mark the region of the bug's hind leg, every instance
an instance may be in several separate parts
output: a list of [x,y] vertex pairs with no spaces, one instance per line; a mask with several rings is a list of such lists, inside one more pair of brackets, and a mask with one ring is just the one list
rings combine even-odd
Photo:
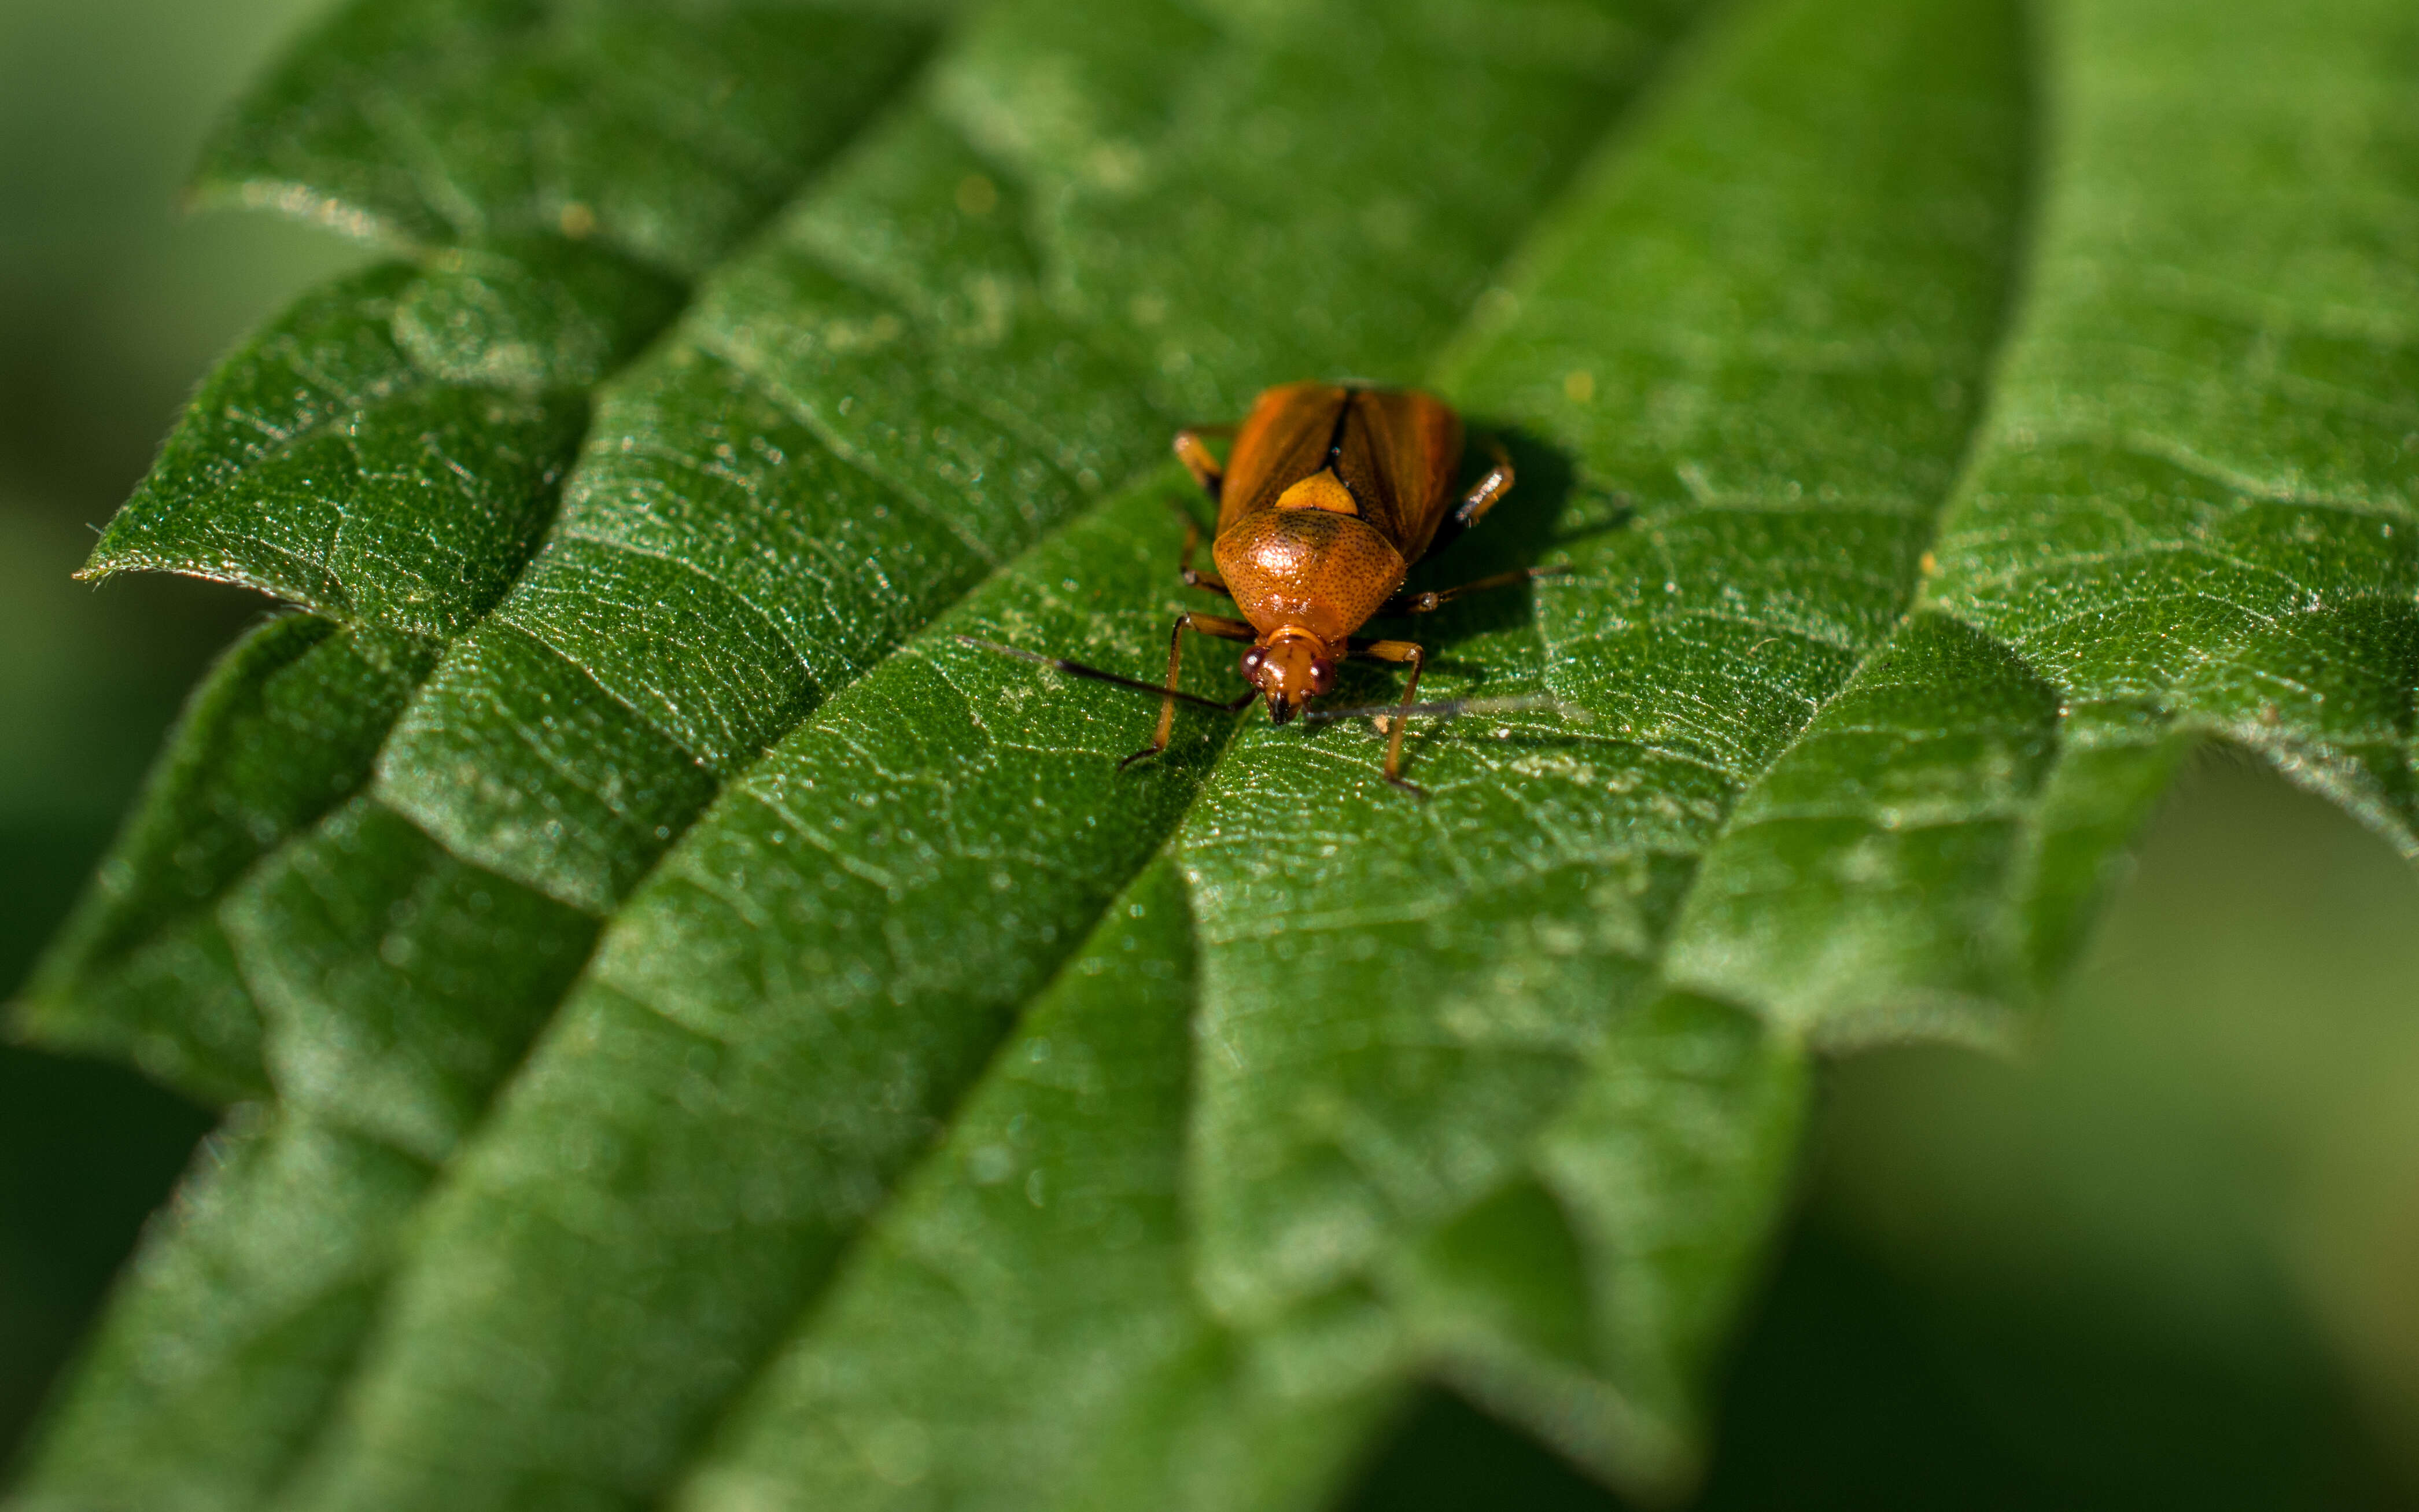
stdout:
[[1489,440],[1492,466],[1457,505],[1449,517],[1459,529],[1465,530],[1478,523],[1515,486],[1516,473],[1508,454],[1499,440]]
[[1479,522],[1512,488],[1517,478],[1510,457],[1500,440],[1488,440],[1493,465],[1446,516],[1428,548],[1430,555]]
[[1427,796],[1425,790],[1400,777],[1402,748],[1409,717],[1409,711],[1416,701],[1416,692],[1425,659],[1425,651],[1418,643],[1406,640],[1384,640],[1349,641],[1348,651],[1349,656],[1410,666],[1400,711],[1394,717],[1383,773],[1385,781],[1424,799]]
[[[1226,640],[1253,640],[1257,633],[1247,622],[1187,611],[1179,615],[1171,630],[1169,656],[1160,717],[1150,744],[1120,761],[1119,771],[1163,752],[1171,738],[1174,714],[1179,701],[1207,702],[1181,693],[1178,687],[1183,632],[1188,628]],[[1221,705],[1238,711],[1256,695],[1250,691],[1230,705]]]

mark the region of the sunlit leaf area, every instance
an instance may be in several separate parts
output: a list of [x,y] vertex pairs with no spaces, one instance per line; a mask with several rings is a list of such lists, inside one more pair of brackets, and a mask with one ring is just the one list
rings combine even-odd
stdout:
[[[2411,1507],[2419,1487],[2419,12],[2396,0],[13,0],[0,14],[0,1512],[1043,1512],[1057,1509]],[[1302,378],[1433,392],[1518,476],[1493,514],[1412,568],[1413,591],[1516,579],[1381,631],[1427,648],[1399,785],[1383,717],[1272,722],[1219,641],[1194,642],[1166,750],[1139,764],[1156,705],[994,647],[1158,682],[1175,616],[1226,609],[1178,572],[1207,501],[1168,442]],[[1400,698],[1399,668],[1348,662],[1333,706]]]

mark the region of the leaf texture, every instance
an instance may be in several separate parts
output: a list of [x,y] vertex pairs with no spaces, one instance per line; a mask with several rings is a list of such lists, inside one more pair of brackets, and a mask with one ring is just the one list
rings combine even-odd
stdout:
[[307,295],[229,356],[205,382],[148,476],[106,530],[84,576],[162,569],[248,584],[339,625],[354,650],[331,645],[313,665],[365,660],[389,681],[377,690],[331,688],[330,729],[291,733],[327,747],[280,774],[209,759],[252,735],[227,722],[250,654],[227,667],[228,693],[199,701],[145,810],[158,836],[239,810],[255,833],[246,847],[206,846],[214,866],[181,865],[182,909],[122,899],[111,877],[149,872],[132,833],[38,978],[21,1028],[54,1044],[130,1053],[154,1072],[210,1100],[262,1090],[258,1018],[210,909],[251,863],[361,789],[377,745],[440,647],[493,609],[545,530],[588,421],[587,391],[631,357],[681,309],[688,278],[719,256],[850,133],[930,42],[930,22],[871,10],[730,3],[689,8],[677,19],[645,7],[415,2],[346,8],[238,109],[204,155],[198,197],[272,205],[416,252]]
[[[252,1177],[206,1177],[209,1200],[164,1221],[28,1475],[29,1495],[82,1504],[255,1507],[287,1471],[357,1347],[394,1237],[430,1170],[477,1112],[593,944],[595,921],[486,879],[364,795],[380,748],[444,644],[494,606],[550,518],[590,413],[588,392],[677,315],[691,274],[719,258],[896,88],[934,33],[930,9],[716,4],[684,8],[423,4],[347,7],[244,103],[205,156],[198,197],[274,205],[415,254],[305,297],[214,372],[97,552],[90,575],[150,566],[250,582],[326,618],[272,621],[233,652],[196,698],[129,827],[13,1014],[13,1030],[60,1047],[117,1053],[206,1100],[278,1095],[279,1113],[234,1138],[263,1168],[313,1171],[324,1189]],[[226,1233],[249,1227],[298,1240],[221,1264]],[[149,1371],[153,1335],[187,1341],[174,1371]],[[583,107],[585,131],[558,131]]]
[[[2419,283],[2390,249],[2419,215],[2411,131],[2390,104],[2411,77],[2391,8],[2350,4],[2290,19],[2254,6],[2218,12],[2146,3],[2062,8],[2050,39],[2067,110],[2053,139],[2031,295],[1966,475],[1942,523],[1918,610],[1817,730],[1836,753],[1798,748],[1777,768],[1724,843],[1738,871],[1698,888],[1666,967],[1677,980],[1765,998],[1807,1030],[1845,1042],[1940,1029],[1992,1034],[1991,1017],[2029,1003],[2070,957],[2114,852],[2196,741],[2246,745],[2411,851],[2411,694],[2419,651],[2413,633],[2411,336]],[[1975,693],[1995,681],[2006,691],[1986,708]]]
[[[1668,1497],[1696,1472],[1706,1376],[1789,1189],[1816,1054],[1911,1036],[2004,1043],[2070,955],[2122,844],[2194,742],[2242,742],[2411,845],[2411,234],[2418,215],[2407,21],[2381,0],[2055,0],[2034,15],[1968,0],[1758,0],[1703,28],[1642,4],[1079,6],[1009,0],[963,22],[917,88],[701,290],[672,337],[602,385],[587,437],[527,568],[482,516],[483,587],[414,599],[366,571],[386,529],[331,533],[298,506],[268,525],[356,608],[271,625],[202,695],[177,764],[233,771],[321,687],[370,711],[219,809],[162,795],[129,835],[117,937],[153,945],[200,907],[268,1026],[257,1053],[276,1093],[150,1245],[21,1495],[45,1510],[191,1486],[183,1505],[759,1508],[1322,1505],[1421,1376],[1446,1381],[1619,1486]],[[1235,413],[1262,383],[1330,373],[1433,385],[1514,447],[1521,490],[1425,572],[1431,587],[1543,559],[1570,572],[1422,621],[1430,692],[1553,700],[1414,731],[1420,804],[1381,784],[1379,732],[1184,713],[1166,756],[1120,774],[1152,710],[963,643],[963,635],[1151,672],[1188,484],[1153,455],[1175,423]],[[468,219],[410,176],[360,175],[350,212],[405,242],[564,236],[605,194],[483,171],[471,147],[439,180],[496,185]],[[578,39],[472,8],[375,41],[432,79],[622,54]],[[521,402],[557,392],[481,315],[381,327],[411,364]],[[347,158],[384,128],[341,102],[262,126],[254,153]],[[696,276],[639,216],[588,239],[653,276]],[[145,1340],[189,1337],[200,1368],[146,1374]],[[424,657],[383,683],[348,671],[390,641]],[[239,1088],[247,1041],[221,1026],[210,1063]],[[1194,655],[1187,687],[1232,687],[1217,656]],[[1377,702],[1396,685],[1355,672],[1338,701]],[[247,1234],[321,1236],[266,1255]]]
[[1379,1365],[1394,1364],[1390,1329],[1365,1295],[1308,1310],[1278,1330],[1244,1333],[1222,1325],[1190,1286],[1181,1186],[1196,961],[1184,879],[1163,854],[1102,916],[1097,929],[1037,997],[954,1119],[949,1142],[915,1173],[853,1258],[811,1325],[771,1369],[675,1504],[689,1508],[748,1505],[1168,1507],[1317,1506],[1389,1403]]

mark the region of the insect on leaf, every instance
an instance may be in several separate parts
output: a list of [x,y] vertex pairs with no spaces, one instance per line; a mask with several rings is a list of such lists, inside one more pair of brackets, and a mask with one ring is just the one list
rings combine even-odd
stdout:
[[[433,175],[374,152],[389,116],[279,74],[238,134],[270,201],[322,157],[337,214],[416,253],[254,345],[366,353],[314,414],[446,402],[481,488],[550,455],[522,514],[371,487],[393,454],[347,434],[301,464],[196,410],[160,476],[306,466],[343,497],[139,499],[103,549],[259,583],[319,614],[262,631],[208,687],[75,941],[185,974],[110,1022],[156,1064],[269,1097],[149,1245],[32,1461],[23,1501],[320,1508],[1305,1507],[1333,1504],[1418,1381],[1442,1381],[1621,1489],[1670,1498],[1703,1470],[1707,1381],[1788,1196],[1821,1058],[1883,1041],[2021,1037],[2138,821],[2197,742],[2245,744],[2411,848],[2411,340],[2419,320],[2408,21],[2385,0],[1754,0],[1711,15],[1634,0],[1002,3],[952,22],[926,69],[816,177],[690,193],[697,163],[751,162],[655,72],[809,11],[785,7],[688,37],[621,9],[347,11],[327,79],[421,81]],[[1568,571],[1405,625],[1434,653],[1422,695],[1488,700],[1487,713],[1413,726],[1414,800],[1383,783],[1379,730],[1183,710],[1165,755],[1120,773],[1156,708],[967,643],[965,637],[1153,677],[1184,594],[1173,568],[1194,487],[1162,450],[1176,425],[1234,416],[1268,383],[1344,377],[1432,388],[1513,449],[1520,487],[1415,587],[1546,562]],[[497,139],[603,141],[655,122],[628,182],[497,154]],[[575,454],[518,440],[511,418],[567,402],[586,429]],[[639,338],[562,332],[639,303],[670,289]],[[750,49],[731,99],[783,99],[781,67]],[[146,1340],[203,1340],[186,1375],[145,1375]],[[713,204],[789,202],[746,247]],[[1194,651],[1182,686],[1230,697],[1225,656]],[[1382,702],[1394,675],[1354,667],[1335,702]],[[250,1232],[333,1236],[280,1256],[236,1242]],[[873,98],[817,117],[836,143]]]

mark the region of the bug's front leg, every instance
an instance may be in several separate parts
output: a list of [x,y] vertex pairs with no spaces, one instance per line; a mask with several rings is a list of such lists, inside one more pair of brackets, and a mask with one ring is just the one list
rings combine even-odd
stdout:
[[1179,579],[1186,586],[1206,590],[1232,598],[1232,591],[1216,574],[1196,570],[1193,564],[1202,535],[1198,523],[1186,516],[1187,532],[1179,564]]
[[1225,470],[1205,444],[1205,438],[1232,436],[1235,427],[1231,425],[1198,425],[1179,429],[1173,439],[1173,450],[1213,502],[1220,501]]
[[[1186,611],[1178,616],[1171,630],[1169,656],[1161,714],[1151,744],[1120,761],[1119,771],[1163,751],[1171,740],[1173,717],[1180,695],[1178,687],[1183,632],[1188,628],[1225,639],[1249,641],[1256,639],[1256,631],[1248,622]],[[1233,706],[1239,709],[1254,696],[1248,693]]]
[[1410,710],[1416,701],[1416,692],[1425,655],[1420,644],[1404,640],[1351,640],[1348,645],[1348,656],[1409,666],[1410,670],[1402,702],[1402,711],[1394,717],[1383,775],[1387,782],[1425,799],[1426,792],[1400,776],[1401,753]]

